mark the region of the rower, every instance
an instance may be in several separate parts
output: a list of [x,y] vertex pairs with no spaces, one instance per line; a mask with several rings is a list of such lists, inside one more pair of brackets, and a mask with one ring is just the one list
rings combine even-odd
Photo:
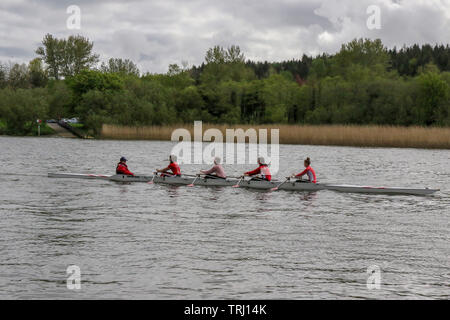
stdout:
[[244,175],[247,176],[252,176],[260,173],[260,177],[252,178],[252,180],[262,180],[271,181],[271,174],[268,166],[265,162],[264,158],[262,157],[258,157],[258,161],[259,167],[252,171],[245,172]]
[[[161,173],[161,176],[181,176],[181,171],[179,166],[176,161],[177,159],[175,155],[170,155],[169,158],[170,163],[166,168],[162,169],[157,169],[157,172]],[[167,172],[170,170],[172,173]]]
[[117,165],[116,170],[116,174],[119,174],[133,176],[135,175],[130,171],[129,170],[126,163],[127,161],[128,160],[124,157],[122,157],[121,156],[120,161]]
[[311,161],[309,157],[307,157],[304,161],[305,170],[298,174],[294,176],[294,177],[302,179],[302,176],[306,174],[308,176],[309,182],[313,183],[317,183],[315,171],[313,169],[310,165],[311,163]]
[[225,179],[226,177],[225,171],[224,170],[221,164],[221,158],[219,157],[215,157],[214,160],[214,165],[211,169],[207,170],[200,170],[201,173],[205,175],[206,178],[220,178]]

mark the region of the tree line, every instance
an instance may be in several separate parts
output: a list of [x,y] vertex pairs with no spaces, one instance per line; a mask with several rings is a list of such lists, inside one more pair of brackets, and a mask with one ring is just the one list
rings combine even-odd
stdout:
[[190,123],[195,120],[213,123],[242,124],[284,123],[299,124],[359,124],[441,126],[450,126],[450,47],[441,45],[426,45],[387,49],[380,40],[356,39],[343,45],[337,54],[324,54],[313,57],[304,55],[300,59],[280,62],[258,62],[246,60],[238,45],[227,48],[216,46],[206,52],[204,61],[200,66],[170,65],[167,73],[141,73],[135,63],[127,59],[113,58],[99,65],[99,56],[93,52],[93,42],[81,36],[71,36],[66,39],[59,39],[47,34],[36,51],[37,57],[26,64],[0,63],[0,131],[10,134],[26,134],[32,131],[35,119],[78,117],[93,134],[98,134],[103,123],[134,126]]

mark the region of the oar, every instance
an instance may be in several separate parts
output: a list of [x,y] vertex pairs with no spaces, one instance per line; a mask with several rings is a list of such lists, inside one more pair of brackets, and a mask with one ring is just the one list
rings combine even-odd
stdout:
[[147,183],[149,184],[154,184],[154,179],[157,174],[157,172],[154,172],[153,176],[150,182]]
[[234,188],[238,188],[240,183],[244,178],[244,176],[241,176],[240,180],[236,183],[238,184],[231,186]]
[[191,187],[193,187],[195,182],[196,182],[196,181],[200,176],[201,175],[197,175],[193,182],[190,184],[186,186]]
[[196,177],[199,175],[197,174],[182,174],[183,176],[192,177]]
[[290,180],[290,177],[287,177],[285,181],[281,183],[277,186],[273,188],[271,188],[271,191],[275,191],[279,189],[279,187],[285,183]]

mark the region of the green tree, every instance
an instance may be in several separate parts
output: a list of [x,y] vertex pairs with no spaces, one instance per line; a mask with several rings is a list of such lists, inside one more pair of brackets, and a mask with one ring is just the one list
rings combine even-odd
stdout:
[[130,75],[139,76],[140,72],[136,64],[130,60],[128,59],[114,58],[110,58],[107,63],[103,62],[100,69],[104,72],[111,73],[119,73],[125,75]]
[[197,87],[192,85],[181,90],[176,96],[176,102],[175,106],[176,110],[179,115],[181,120],[187,123],[191,123],[196,120],[200,119],[201,115],[201,111],[204,110],[205,106],[204,102]]
[[245,123],[258,123],[264,120],[265,114],[265,103],[263,98],[264,82],[259,80],[255,80],[253,81],[242,83],[241,113],[241,120]]
[[55,79],[59,79],[60,77],[61,69],[63,61],[63,53],[64,47],[62,41],[55,38],[50,34],[46,34],[42,42],[42,46],[38,47],[35,54],[38,54],[47,65],[48,71],[50,76]]
[[348,73],[349,67],[352,65],[357,65],[363,68],[371,69],[373,74],[381,75],[386,72],[390,64],[390,57],[387,50],[382,43],[380,39],[373,40],[367,39],[355,39],[352,41],[342,45],[341,49],[331,60],[331,69],[333,75],[340,75],[345,77],[348,79],[352,79],[352,75]]
[[99,71],[93,70],[83,70],[78,74],[72,77],[70,77],[65,81],[68,85],[73,91],[76,97],[79,97],[85,93],[91,90],[105,91],[108,90],[121,90],[124,86],[124,81],[119,75],[115,74],[103,73]]
[[311,124],[329,124],[331,121],[331,113],[324,106],[320,106],[312,110],[308,111],[306,114],[306,121]]
[[310,73],[310,77],[314,79],[319,79],[324,78],[327,74],[328,72],[326,64],[324,59],[319,57],[319,58],[314,59],[312,62]]
[[217,113],[216,112],[217,120],[220,123],[235,124],[240,122],[240,112],[241,110],[240,105],[242,97],[242,87],[241,83],[234,81],[227,81],[221,83],[217,89],[218,95],[218,99],[216,108],[221,111]]
[[[111,98],[113,94],[123,93],[124,81],[118,74],[112,73],[104,73],[94,70],[84,70],[72,77],[67,78],[65,82],[72,91],[73,95],[70,112],[77,115],[80,118],[87,128],[92,130],[94,135],[99,135],[101,128],[101,124],[108,122],[112,123],[114,111],[112,108],[113,104]],[[122,112],[128,112],[128,110],[122,110]]]
[[66,39],[58,39],[47,33],[44,37],[42,44],[36,51],[36,52],[48,66],[50,76],[58,80],[61,76],[66,77],[73,76],[79,73],[83,70],[92,68],[99,60],[99,55],[92,53],[93,43],[89,41],[89,39],[80,35],[74,36],[70,36]]
[[64,117],[73,116],[73,107],[72,109],[73,93],[71,89],[70,89],[64,81],[55,81],[48,87],[49,97],[49,117],[59,119]]
[[6,123],[6,133],[13,135],[23,135],[30,134],[36,125],[36,119],[46,119],[48,110],[47,98],[45,89],[40,88],[32,89],[18,89],[6,88],[0,91],[0,109],[2,112],[2,117]]
[[227,56],[226,52],[223,47],[219,46],[215,46],[212,48],[208,49],[205,56],[205,60],[206,64],[219,64],[217,65],[223,64],[226,62]]
[[418,91],[417,105],[415,109],[416,123],[421,124],[429,125],[442,122],[440,117],[448,115],[449,101],[449,84],[441,78],[440,74],[430,72],[428,73],[424,73],[417,77]]
[[8,72],[7,68],[4,64],[0,62],[0,89],[5,88],[7,85]]
[[171,64],[167,73],[159,75],[154,75],[153,78],[160,82],[163,86],[171,88],[177,91],[185,89],[185,88],[195,84],[195,82],[188,71],[183,69],[176,64]]
[[71,36],[66,40],[62,40],[64,44],[64,53],[62,63],[62,74],[64,77],[73,76],[80,73],[83,70],[92,68],[99,60],[99,55],[92,53],[93,43],[89,41],[89,39],[80,35],[75,36]]
[[10,68],[8,78],[8,85],[12,87],[13,88],[28,88],[30,87],[28,71],[27,66],[24,64],[20,64],[16,63]]
[[79,115],[80,119],[89,130],[95,135],[99,135],[101,131],[102,126],[104,123],[113,122],[111,115],[112,115],[111,101],[110,97],[111,93],[104,92],[99,90],[94,89],[90,90],[83,94],[79,102],[75,108],[76,113]]
[[220,46],[216,46],[210,49],[206,52],[205,59],[206,64],[200,76],[200,82],[205,85],[209,84],[214,85],[222,81],[226,81],[230,80],[235,81],[245,81],[254,79],[255,77],[253,70],[245,65],[245,57],[238,46],[233,45],[226,50]]
[[265,107],[265,114],[264,121],[270,123],[286,123],[288,120],[288,116],[291,109],[295,109],[297,105],[297,99],[299,98],[300,88],[296,82],[292,80],[290,72],[288,77],[282,74],[269,76],[269,78],[264,80],[264,87],[262,93],[262,97]]
[[48,76],[46,70],[44,70],[43,64],[41,59],[37,58],[35,58],[29,62],[28,68],[29,80],[31,86],[34,87],[45,87],[45,84],[46,86],[48,80]]

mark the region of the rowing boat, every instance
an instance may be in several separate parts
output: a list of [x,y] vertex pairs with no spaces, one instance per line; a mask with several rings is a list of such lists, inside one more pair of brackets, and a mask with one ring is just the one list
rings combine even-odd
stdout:
[[275,189],[293,191],[311,191],[328,190],[352,193],[364,193],[395,194],[428,195],[436,192],[440,189],[418,188],[378,187],[347,185],[312,183],[306,182],[302,180],[289,179],[283,182],[276,180],[268,181],[264,180],[228,178],[224,179],[218,178],[198,177],[186,175],[178,176],[163,176],[158,174],[153,176],[130,176],[117,174],[113,175],[85,174],[63,173],[49,173],[47,177],[57,178],[99,179],[120,182],[148,182],[152,181],[156,183],[175,185],[190,185],[194,183],[199,186],[213,186],[220,187],[233,186],[239,183],[239,187],[254,189],[265,190]]
[[113,181],[118,182],[148,182],[152,180],[153,176],[132,176],[117,174],[113,175],[93,174],[86,174],[66,173],[48,173],[48,177],[53,178],[65,178],[88,179],[97,179]]
[[[406,194],[425,195],[440,191],[437,189],[432,189],[426,188],[422,189],[414,188],[382,187],[359,186],[351,185],[343,185],[314,183],[310,183],[303,180],[289,180],[285,182],[274,180],[271,181],[248,179],[239,182],[239,187],[254,189],[267,190],[277,188],[281,190],[298,191],[309,191],[330,190],[342,192],[361,193],[373,193],[396,194]],[[195,185],[204,186],[232,186],[237,184],[239,180],[235,178],[228,178],[226,179],[201,177],[195,181]],[[159,176],[155,176],[154,183],[163,183],[177,185],[188,185],[194,182],[195,178],[184,176],[179,177],[173,176],[167,176],[163,177]]]
[[238,185],[236,184],[239,183],[239,187],[263,190],[267,190],[275,188],[279,186],[279,190],[304,191],[316,191],[325,189],[325,184],[316,184],[297,181],[286,183],[276,180],[271,181],[250,179],[246,180],[242,179],[240,183],[238,178],[228,178],[224,179],[220,178],[216,178],[200,177],[194,182],[195,178],[186,176],[176,177],[178,176],[160,176],[158,175],[152,180],[156,183],[161,183],[177,185],[188,185],[193,183],[199,186],[221,186],[221,187]]

